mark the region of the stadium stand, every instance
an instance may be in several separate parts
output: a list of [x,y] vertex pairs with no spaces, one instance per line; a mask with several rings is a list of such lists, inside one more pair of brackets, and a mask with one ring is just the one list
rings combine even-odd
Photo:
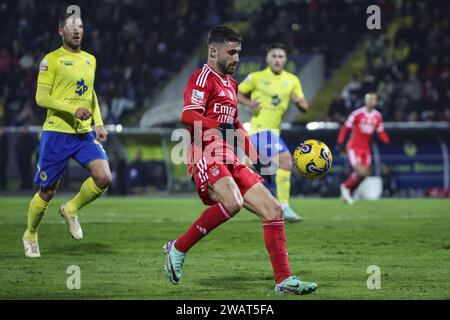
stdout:
[[366,64],[362,75],[355,74],[339,94],[336,92],[330,105],[328,120],[342,121],[344,116],[354,109],[362,105],[362,95],[369,90],[377,92],[380,98],[379,107],[386,121],[435,121],[450,122],[450,116],[450,31],[448,19],[450,7],[447,1],[428,1],[406,2],[401,6],[393,7],[396,17],[384,32],[371,34],[365,39],[364,46],[366,58]]
[[[98,61],[96,88],[99,98],[105,123],[116,123],[127,115],[139,109],[150,96],[179,71],[185,60],[202,40],[202,36],[211,23],[217,22],[207,19],[208,6],[199,1],[178,1],[170,0],[162,2],[137,0],[129,1],[102,0],[98,1],[78,1],[85,24],[85,33],[82,48],[96,56]],[[37,73],[39,62],[46,53],[60,46],[60,40],[57,34],[57,19],[69,4],[55,1],[20,0],[1,2],[0,7],[0,18],[3,23],[0,45],[0,126],[17,126],[25,123],[40,125],[46,111],[35,107],[34,96]]]

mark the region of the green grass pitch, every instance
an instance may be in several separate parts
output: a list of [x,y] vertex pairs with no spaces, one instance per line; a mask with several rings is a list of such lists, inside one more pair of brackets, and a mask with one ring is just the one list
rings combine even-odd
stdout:
[[[169,283],[163,270],[163,243],[182,234],[204,209],[197,198],[125,198],[103,197],[87,207],[79,214],[84,233],[84,240],[74,241],[68,234],[64,221],[56,211],[65,198],[56,196],[40,225],[39,236],[42,258],[36,259],[25,258],[21,240],[25,227],[29,198],[0,198],[0,299],[230,299],[282,299],[286,300],[307,299],[450,299],[450,201],[446,199],[386,199],[378,201],[359,201],[353,206],[346,206],[337,199],[292,199],[292,206],[306,218],[304,222],[286,225],[287,243],[292,271],[306,281],[314,281],[320,286],[314,294],[305,296],[275,296],[273,292],[273,276],[267,252],[264,245],[262,225],[255,216],[244,209],[233,219],[212,232],[195,246],[187,255],[180,284],[176,286]],[[81,289],[68,290],[66,282],[69,276],[66,272],[70,265],[80,266]],[[371,264],[380,267],[381,289],[367,289],[367,282],[369,275],[366,270]]]

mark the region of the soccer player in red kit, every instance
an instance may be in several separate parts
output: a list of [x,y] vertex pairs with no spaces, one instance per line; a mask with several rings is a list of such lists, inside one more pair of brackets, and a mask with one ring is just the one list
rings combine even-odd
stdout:
[[[164,268],[170,281],[174,284],[179,284],[183,262],[189,249],[215,228],[233,217],[244,207],[259,216],[263,223],[264,239],[271,261],[275,278],[275,292],[283,294],[304,294],[313,292],[317,287],[316,283],[305,282],[291,274],[286,245],[283,211],[279,203],[263,185],[263,178],[237,159],[234,139],[230,142],[229,136],[238,135],[239,144],[254,165],[256,171],[263,173],[265,166],[259,162],[257,154],[238,119],[237,83],[231,76],[236,69],[241,49],[241,35],[227,27],[215,27],[209,33],[207,42],[208,46],[208,62],[190,77],[184,92],[184,106],[181,121],[189,126],[193,143],[190,154],[189,169],[197,188],[198,193],[204,204],[209,206],[183,235],[175,240],[171,240],[164,245],[164,251],[166,256]],[[200,136],[201,143],[196,142]]]
[[384,130],[382,115],[375,109],[377,102],[377,95],[374,93],[367,93],[365,96],[365,105],[352,112],[341,129],[338,136],[337,143],[339,147],[344,141],[346,135],[351,129],[351,135],[346,147],[347,157],[353,169],[353,171],[340,187],[341,193],[341,197],[347,204],[353,204],[352,192],[356,189],[366,176],[370,175],[371,157],[371,151],[370,144],[374,131],[376,130],[379,138],[384,143],[389,143],[389,137]]

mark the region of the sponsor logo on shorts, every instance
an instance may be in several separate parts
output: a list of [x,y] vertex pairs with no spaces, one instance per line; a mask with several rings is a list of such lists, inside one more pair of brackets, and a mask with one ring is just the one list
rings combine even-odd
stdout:
[[46,181],[47,179],[47,175],[45,171],[41,171],[39,175],[39,176],[42,181]]

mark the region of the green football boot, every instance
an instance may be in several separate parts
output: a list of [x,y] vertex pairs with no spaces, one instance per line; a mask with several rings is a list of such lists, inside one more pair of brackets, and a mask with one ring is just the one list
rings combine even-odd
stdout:
[[185,257],[185,253],[178,251],[174,246],[175,240],[170,240],[163,246],[164,252],[166,257],[165,260],[164,268],[170,281],[176,286],[180,281],[182,268],[184,261]]
[[308,294],[314,292],[317,288],[317,284],[310,282],[306,282],[302,281],[296,276],[291,276],[280,283],[275,285],[275,293],[278,294],[301,294],[299,295]]

